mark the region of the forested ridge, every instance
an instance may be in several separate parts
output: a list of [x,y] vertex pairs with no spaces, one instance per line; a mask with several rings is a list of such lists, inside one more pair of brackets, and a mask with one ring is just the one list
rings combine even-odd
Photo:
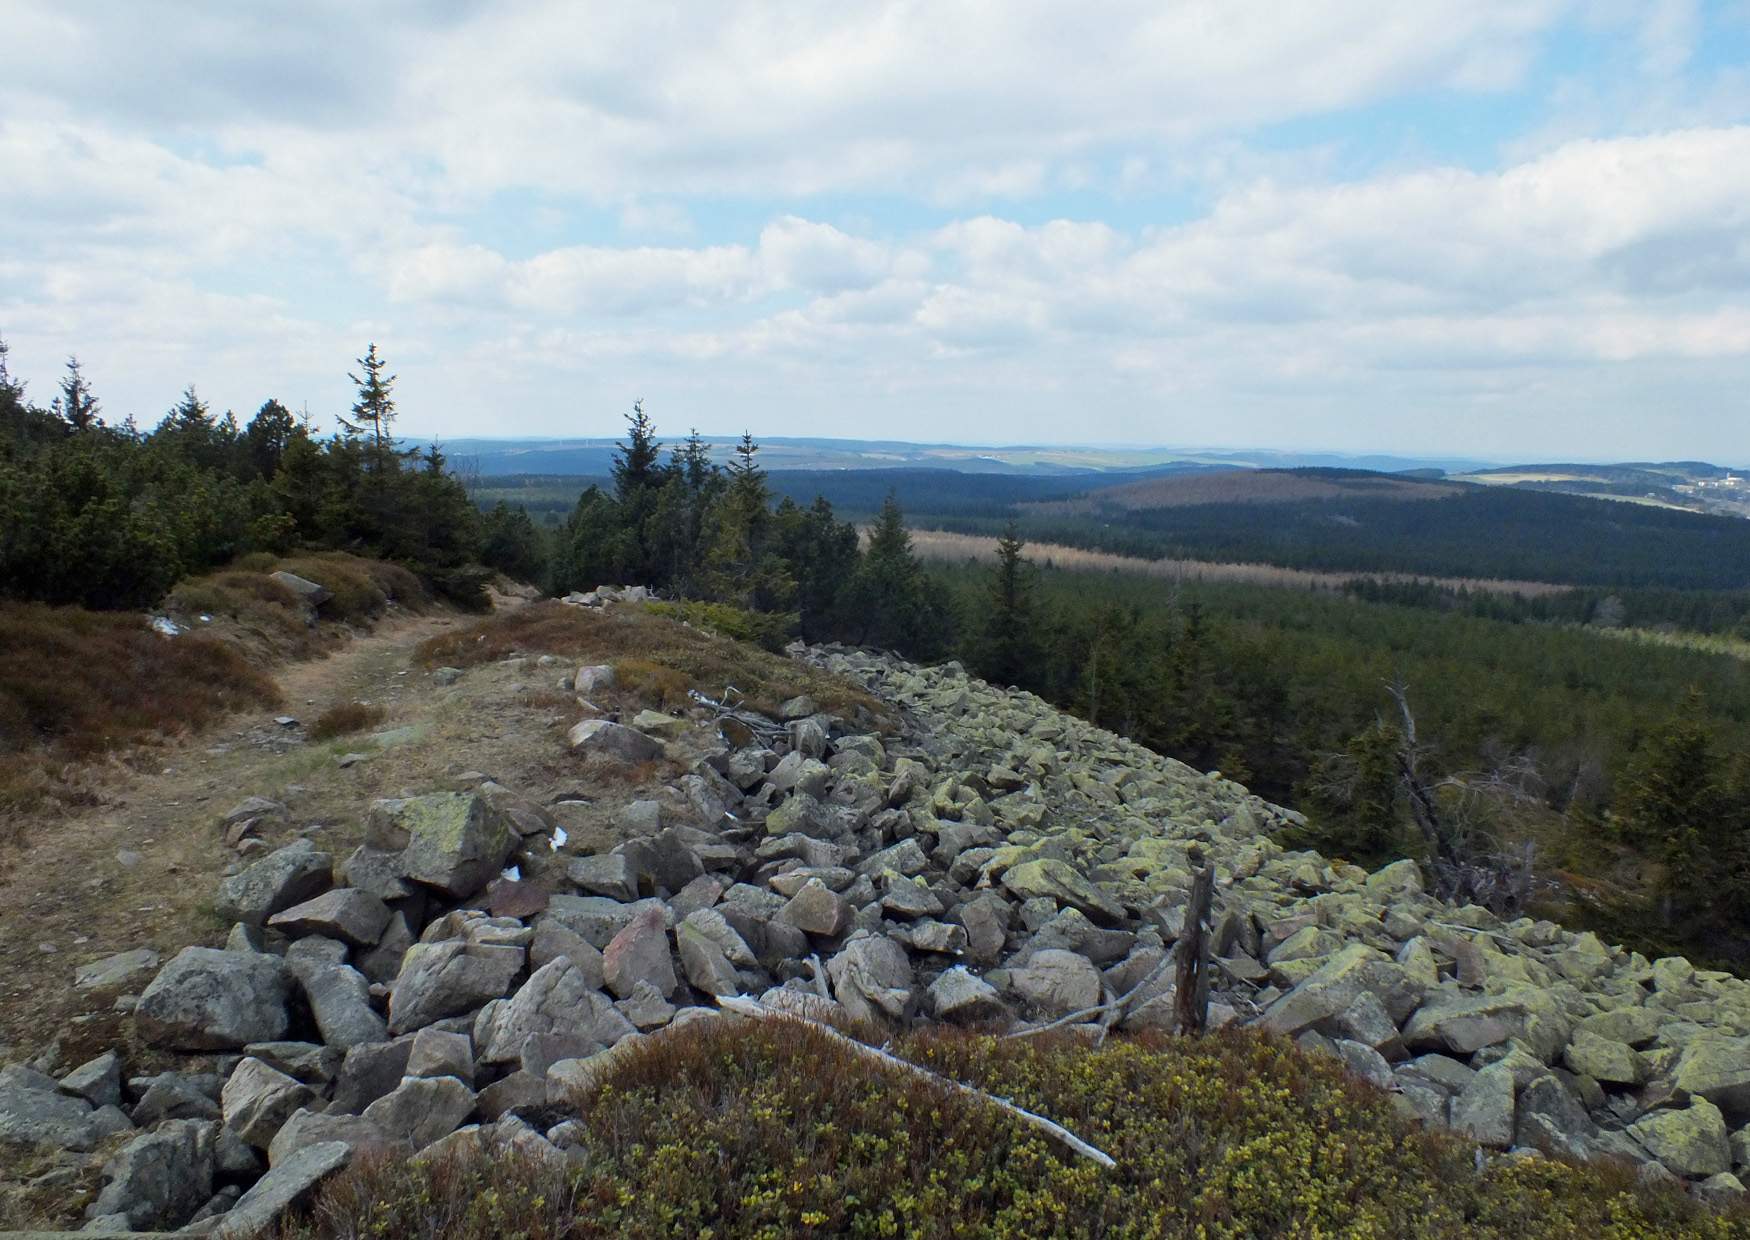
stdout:
[[[668,445],[641,404],[631,409],[610,477],[578,494],[563,519],[537,523],[518,505],[475,506],[438,447],[406,452],[393,439],[394,378],[373,346],[356,363],[358,398],[335,435],[323,436],[271,399],[246,422],[210,411],[192,387],[153,430],[107,423],[76,362],[46,409],[0,366],[0,574],[8,597],[101,607],[149,607],[179,579],[253,552],[327,548],[370,554],[406,565],[450,597],[472,602],[492,568],[563,594],[608,583],[648,584],[683,618],[774,648],[796,636],[891,648],[921,660],[957,658],[982,677],[1022,687],[1204,770],[1216,768],[1309,815],[1306,842],[1369,862],[1459,848],[1468,865],[1518,867],[1499,898],[1617,927],[1619,935],[1740,961],[1750,940],[1750,681],[1745,663],[1721,654],[1631,644],[1598,631],[1628,623],[1664,623],[1707,632],[1742,631],[1747,600],[1737,589],[1710,589],[1595,587],[1526,598],[1366,581],[1323,593],[1042,569],[1026,553],[1033,526],[1007,520],[996,565],[922,565],[912,551],[899,490],[888,490],[863,534],[825,495],[803,498],[798,478],[767,475],[750,435],[725,466],[715,463],[698,435]],[[1622,583],[1670,514],[1636,514],[1624,561],[1598,548],[1584,572]],[[1740,533],[1680,524],[1672,565],[1711,539],[1731,549]],[[1000,513],[1010,480],[980,480],[955,501]],[[1393,566],[1460,573],[1500,570],[1503,561],[1442,560],[1436,531],[1432,561]],[[1387,504],[1395,521],[1439,510],[1503,513],[1441,501]],[[941,482],[905,471],[906,494],[942,493]],[[1212,531],[1226,504],[1192,508]],[[867,506],[875,473],[845,492]],[[1245,528],[1230,533],[1229,554],[1242,552]]]

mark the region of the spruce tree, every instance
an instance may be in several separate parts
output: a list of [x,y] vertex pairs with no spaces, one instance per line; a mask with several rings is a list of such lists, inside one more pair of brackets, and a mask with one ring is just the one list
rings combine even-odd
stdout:
[[990,582],[982,635],[980,669],[984,678],[1000,683],[1031,687],[1039,647],[1034,610],[1034,565],[1022,555],[1025,545],[1014,522],[1010,521],[997,545],[997,560]]
[[623,504],[631,504],[662,485],[662,471],[659,464],[662,444],[656,439],[656,427],[645,411],[642,400],[637,400],[625,417],[628,424],[626,441],[616,447],[611,469],[616,498]]
[[53,400],[52,409],[74,432],[84,432],[103,426],[99,414],[99,402],[92,394],[76,356],[69,356],[65,373],[60,385],[60,395]]
[[339,421],[346,432],[355,436],[368,434],[371,440],[373,467],[380,473],[386,470],[393,443],[391,427],[397,413],[391,390],[398,376],[384,373],[387,367],[372,341],[368,346],[366,355],[356,360],[363,372],[362,377],[349,372],[348,377],[358,389],[358,400],[351,406],[352,418],[340,417]]

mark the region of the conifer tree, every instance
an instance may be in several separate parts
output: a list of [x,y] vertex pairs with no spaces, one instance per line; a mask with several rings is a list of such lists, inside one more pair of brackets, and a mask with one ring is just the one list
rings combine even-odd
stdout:
[[51,410],[75,432],[85,432],[102,426],[99,402],[93,395],[76,356],[70,356],[60,386],[60,395],[55,398]]
[[997,545],[997,563],[991,577],[982,632],[981,673],[986,679],[1005,684],[1030,686],[1039,648],[1034,609],[1034,565],[1022,555],[1025,545],[1011,519]]
[[656,427],[645,411],[643,400],[637,400],[625,416],[628,424],[626,441],[616,448],[611,469],[616,498],[623,504],[632,504],[661,485],[662,471],[659,464],[662,444],[656,439]]
[[362,376],[349,373],[348,377],[358,389],[358,398],[351,407],[352,418],[340,417],[339,421],[346,432],[355,436],[368,435],[371,441],[373,468],[380,473],[386,470],[393,441],[391,428],[397,413],[392,391],[398,375],[386,374],[387,364],[378,354],[375,343],[371,342],[364,357],[356,359],[363,372]]

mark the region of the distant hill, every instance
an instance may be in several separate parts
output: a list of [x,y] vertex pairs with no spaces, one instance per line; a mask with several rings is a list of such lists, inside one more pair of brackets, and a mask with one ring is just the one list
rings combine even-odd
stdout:
[[1742,471],[1699,461],[1660,462],[1632,462],[1609,464],[1544,463],[1520,465],[1472,471],[1459,477],[1479,484],[1529,490],[1553,491],[1727,516],[1750,517],[1750,489]]
[[1272,504],[1350,499],[1412,501],[1448,498],[1463,491],[1463,484],[1371,472],[1328,469],[1271,470],[1221,470],[1159,477],[1095,489],[1075,498],[1040,502],[1032,506],[1039,515],[1093,515],[1101,513],[1123,513],[1214,504]]

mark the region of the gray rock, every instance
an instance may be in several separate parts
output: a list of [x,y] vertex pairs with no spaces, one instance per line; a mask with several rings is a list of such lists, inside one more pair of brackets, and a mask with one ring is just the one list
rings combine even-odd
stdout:
[[149,948],[138,948],[105,957],[78,967],[75,972],[74,986],[77,990],[98,993],[110,993],[120,991],[143,981],[158,970],[162,960],[159,953]]
[[559,958],[537,970],[510,999],[496,1009],[487,1025],[486,1036],[477,1039],[481,1061],[493,1064],[518,1062],[526,1039],[531,1035],[570,1032],[586,1035],[605,1045],[624,1029],[622,1024],[611,1019],[612,1005],[567,958]]
[[1416,1009],[1425,989],[1403,968],[1363,944],[1351,944],[1333,955],[1313,973],[1270,1006],[1260,1022],[1266,1029],[1292,1035],[1347,1011],[1362,992],[1372,992],[1392,1021],[1400,1021]]
[[555,922],[568,928],[598,949],[604,949],[616,934],[627,925],[638,912],[647,907],[662,909],[661,901],[651,900],[627,904],[601,896],[571,896],[562,894],[553,896],[538,923]]
[[363,1118],[392,1137],[406,1139],[415,1150],[422,1149],[458,1128],[475,1111],[476,1099],[474,1091],[453,1076],[405,1078],[394,1091],[372,1103],[363,1113]]
[[307,1147],[328,1142],[341,1142],[358,1154],[406,1158],[414,1152],[409,1140],[384,1132],[378,1125],[362,1116],[333,1111],[322,1113],[301,1109],[287,1119],[268,1146],[268,1165],[277,1167]]
[[1486,1147],[1504,1149],[1513,1144],[1515,1129],[1515,1081],[1507,1065],[1498,1064],[1479,1071],[1466,1087],[1452,1102],[1451,1121],[1453,1127],[1466,1133]]
[[854,1019],[882,1022],[900,1020],[906,1015],[912,999],[914,980],[913,970],[904,950],[886,936],[858,933],[826,964],[835,997]]
[[482,1090],[477,1100],[477,1109],[483,1119],[491,1121],[519,1111],[543,1108],[548,1102],[547,1085],[544,1077],[517,1070]]
[[1391,1066],[1379,1051],[1361,1042],[1339,1037],[1332,1042],[1333,1048],[1351,1072],[1379,1088],[1388,1089],[1392,1086],[1394,1079]]
[[602,719],[589,719],[576,724],[567,735],[568,743],[573,750],[587,757],[598,758],[620,764],[637,764],[654,760],[662,756],[663,750],[660,742],[640,731]]
[[132,1113],[132,1122],[141,1127],[148,1127],[164,1119],[219,1119],[221,1114],[218,1100],[219,1092],[217,1080],[209,1087],[208,1081],[196,1076],[174,1072],[161,1074],[149,1081]]
[[1124,912],[1120,905],[1066,862],[1046,858],[1023,862],[1004,871],[1002,885],[1022,900],[1041,897],[1052,899],[1059,905],[1076,908],[1099,926],[1113,926],[1123,920]]
[[493,810],[487,799],[477,794],[440,793],[407,799],[397,811],[398,826],[408,835],[403,861],[407,877],[456,899],[476,893],[501,872],[520,839],[502,815]]
[[85,1100],[54,1092],[56,1083],[50,1078],[47,1089],[28,1088],[18,1084],[0,1082],[0,1141],[51,1146],[81,1151],[91,1149],[96,1143],[99,1135],[94,1126],[91,1107]]
[[343,1168],[352,1158],[352,1148],[341,1142],[325,1142],[303,1147],[275,1166],[228,1211],[213,1234],[223,1240],[241,1240],[267,1228],[289,1209],[300,1203],[326,1178]]
[[453,940],[417,944],[408,951],[390,994],[389,1029],[396,1034],[415,1030],[443,1018],[475,1010],[485,1003],[508,993],[524,963],[525,953],[521,947],[483,945]]
[[269,918],[267,924],[291,936],[321,935],[341,940],[354,945],[367,947],[376,944],[390,921],[390,910],[383,900],[367,892],[348,887],[334,889],[275,914]]
[[336,1079],[344,1058],[344,1051],[316,1043],[283,1041],[277,1042],[251,1043],[243,1048],[243,1054],[259,1059],[278,1070],[305,1082],[325,1085]]
[[391,984],[399,973],[407,952],[416,941],[404,911],[396,910],[392,915],[381,937],[376,945],[357,955],[357,966],[370,982]]
[[1010,986],[1026,1001],[1043,1011],[1060,1015],[1097,1005],[1102,999],[1101,975],[1091,962],[1078,954],[1060,949],[1045,949],[1032,955],[1025,966],[1010,971]]
[[404,899],[413,893],[414,888],[407,880],[403,853],[398,850],[379,849],[364,845],[355,850],[343,863],[342,872],[346,882],[350,887],[367,892],[385,901]]
[[143,994],[134,1014],[139,1031],[147,1040],[180,1049],[207,1050],[238,1048],[250,1042],[279,1040],[286,1031],[288,980],[284,966],[274,957],[191,947],[183,949],[163,968]]
[[391,1092],[405,1075],[412,1047],[412,1038],[401,1038],[391,1042],[357,1045],[347,1051],[336,1085],[330,1111],[355,1114],[362,1112],[371,1103]]
[[663,917],[658,908],[642,908],[613,938],[603,951],[603,971],[605,984],[617,997],[628,997],[638,981],[646,981],[665,997],[673,994],[678,982],[675,974]]
[[786,904],[778,915],[780,920],[805,932],[829,938],[842,934],[848,927],[852,912],[847,901],[816,878],[808,881]]
[[226,1126],[254,1148],[265,1150],[280,1127],[291,1114],[311,1102],[314,1096],[308,1086],[254,1058],[244,1058],[225,1084],[221,1097],[222,1113]]
[[214,903],[215,910],[222,919],[261,926],[274,914],[313,897],[327,889],[332,883],[332,856],[319,850],[307,839],[301,839],[263,857],[237,874],[221,881]]
[[968,956],[974,963],[986,965],[994,964],[1001,956],[1005,944],[1010,908],[1005,900],[986,892],[957,909],[957,918],[967,931],[968,942],[967,949]]
[[94,1107],[119,1106],[122,1100],[122,1063],[120,1055],[112,1050],[82,1064],[61,1078],[59,1088],[61,1092],[82,1099]]
[[1590,1142],[1598,1128],[1574,1093],[1554,1074],[1544,1073],[1520,1089],[1516,1109],[1515,1145],[1538,1150],[1546,1154],[1579,1157],[1590,1154]]
[[742,992],[735,968],[715,939],[690,919],[681,923],[676,930],[677,948],[683,971],[689,983],[699,990],[712,995],[734,995]]
[[544,918],[538,925],[529,948],[529,964],[532,969],[537,969],[561,957],[570,960],[583,974],[591,988],[600,989],[603,984],[603,968],[601,952],[583,937],[560,922]]
[[387,1035],[386,1021],[372,1008],[369,983],[363,974],[346,965],[332,965],[319,968],[300,970],[298,977],[324,1041],[328,1046],[343,1050],[355,1045],[382,1041]]
[[635,985],[631,994],[615,1003],[614,1007],[621,1017],[640,1031],[648,1031],[668,1025],[675,1017],[677,1010],[651,983],[640,980]]
[[631,902],[639,897],[637,877],[629,857],[619,854],[603,854],[573,858],[567,865],[567,876],[571,882],[585,892],[619,901]]
[[406,1068],[406,1076],[422,1077],[453,1076],[472,1087],[474,1076],[474,1066],[471,1040],[467,1034],[447,1032],[430,1026],[415,1033]]
[[171,1120],[127,1143],[102,1169],[106,1183],[89,1212],[94,1216],[122,1215],[131,1230],[152,1231],[182,1226],[212,1195],[214,1180],[214,1132],[211,1123],[192,1120]]
[[320,584],[286,570],[278,570],[270,574],[271,579],[291,592],[302,603],[313,610],[322,604],[332,598],[331,592]]
[[928,988],[926,993],[931,1014],[938,1019],[959,1022],[1005,1021],[1009,1014],[996,989],[987,982],[958,966],[944,971]]
[[578,695],[586,697],[612,688],[615,683],[615,673],[613,667],[606,665],[586,665],[578,668],[573,679],[573,688]]

